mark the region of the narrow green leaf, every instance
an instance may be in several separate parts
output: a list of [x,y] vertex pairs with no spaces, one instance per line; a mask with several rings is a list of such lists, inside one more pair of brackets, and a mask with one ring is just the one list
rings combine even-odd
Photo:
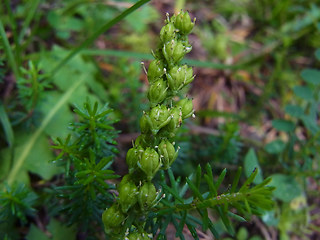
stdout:
[[167,191],[175,197],[175,199],[179,200],[181,203],[184,203],[183,197],[182,199],[177,192],[176,192],[171,188],[164,183],[160,183],[160,184],[164,189],[165,190]]
[[177,233],[176,231],[176,237],[177,237],[182,234],[183,229],[186,222],[187,215],[187,211],[182,211],[181,213],[181,217],[179,225],[177,229],[176,228]]
[[234,236],[235,232],[231,223],[228,217],[227,218],[227,213],[223,212],[221,208],[222,207],[216,206],[215,209],[216,209],[218,213],[221,218],[221,219],[227,230],[230,235]]
[[202,195],[198,189],[191,181],[189,178],[186,178],[186,180],[188,184],[194,195],[195,196],[201,200],[203,201],[204,199]]
[[[175,218],[172,218],[172,222],[176,229],[180,226],[179,225]],[[185,240],[184,235],[183,236],[182,232],[178,234],[178,233],[177,231],[177,235],[181,240]]]
[[206,209],[198,209],[198,211],[202,219],[202,227],[205,232],[208,229],[210,220],[208,216],[208,210]]
[[196,230],[192,225],[188,224],[187,225],[187,226],[192,236],[195,240],[199,240],[199,237]]
[[228,211],[228,216],[240,222],[247,222],[245,221],[247,220],[242,217],[232,212]]
[[227,169],[224,169],[221,173],[218,179],[216,184],[215,185],[216,189],[218,190],[221,184],[224,179],[227,172]]
[[204,175],[204,177],[209,187],[210,193],[209,197],[216,196],[218,195],[217,190],[214,183],[213,175],[211,165],[208,163],[207,162],[206,168],[207,174]]
[[20,75],[19,72],[18,66],[15,60],[14,55],[10,46],[9,42],[7,38],[7,36],[2,23],[1,18],[0,19],[0,36],[2,40],[4,48],[4,50],[6,54],[16,79],[18,79]]
[[199,164],[196,171],[196,173],[195,186],[199,189],[200,188],[201,178],[201,168]]
[[239,167],[237,170],[237,171],[234,178],[230,192],[233,193],[235,192],[237,185],[238,187],[239,180],[241,176],[242,171],[242,167]]
[[0,120],[5,134],[6,140],[10,148],[13,147],[14,141],[14,134],[11,125],[10,121],[4,108],[4,106],[0,100]]
[[254,169],[251,175],[247,179],[239,190],[239,192],[241,192],[249,188],[250,185],[253,181],[257,175],[258,173],[258,169]]

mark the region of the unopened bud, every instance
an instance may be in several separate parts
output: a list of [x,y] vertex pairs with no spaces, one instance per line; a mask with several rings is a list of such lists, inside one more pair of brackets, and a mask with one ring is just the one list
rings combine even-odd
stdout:
[[175,27],[182,33],[185,34],[189,34],[192,30],[194,26],[195,22],[195,19],[193,23],[188,12],[181,11],[176,17],[174,23]]

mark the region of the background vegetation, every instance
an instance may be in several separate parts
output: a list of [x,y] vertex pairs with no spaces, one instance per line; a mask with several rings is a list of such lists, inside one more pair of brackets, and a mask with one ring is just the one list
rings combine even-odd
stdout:
[[[165,12],[173,13],[185,8],[197,19],[195,28],[189,39],[194,47],[185,62],[193,66],[196,77],[188,94],[192,96],[197,118],[188,121],[175,140],[180,147],[179,156],[171,169],[175,177],[181,176],[182,182],[200,165],[204,169],[207,164],[211,165],[216,181],[224,168],[228,171],[226,183],[232,182],[239,166],[243,167],[245,173],[240,182],[250,175],[254,168],[260,169],[254,183],[258,184],[266,177],[273,177],[270,185],[277,187],[273,195],[275,203],[274,208],[247,222],[234,220],[232,230],[224,228],[224,220],[213,213],[209,216],[223,238],[242,239],[318,239],[320,234],[319,209],[319,153],[320,131],[319,127],[320,75],[320,8],[316,1],[287,0],[281,1],[270,0],[158,1],[141,1],[128,11],[137,1],[71,0],[66,1],[26,0],[17,1],[3,0],[0,5],[0,148],[0,239],[74,239],[105,239],[104,233],[98,221],[105,204],[113,200],[91,196],[93,192],[102,192],[120,181],[115,174],[123,175],[128,171],[124,156],[139,132],[139,119],[147,104],[146,95],[147,78],[139,62],[144,61],[147,67],[152,56],[149,49],[156,49],[159,32],[165,18]],[[92,152],[109,168],[92,191],[85,188],[91,181],[81,177],[81,170],[102,167],[92,163]],[[199,227],[196,232],[199,239],[213,239],[212,233]],[[174,239],[176,229],[169,224],[165,233],[168,239]],[[182,226],[181,233],[185,239],[194,239],[187,227]],[[83,133],[84,129],[94,129],[93,122],[98,123],[103,133],[94,130]],[[86,163],[76,161],[79,153],[86,156]],[[73,198],[80,201],[70,201],[69,194],[74,193]],[[60,161],[66,154],[71,160]],[[231,188],[226,184],[223,189]]]

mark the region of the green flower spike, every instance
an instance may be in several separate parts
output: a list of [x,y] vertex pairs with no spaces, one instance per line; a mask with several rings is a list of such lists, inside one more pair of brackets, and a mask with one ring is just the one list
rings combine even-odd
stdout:
[[140,120],[141,135],[135,140],[133,146],[128,152],[126,156],[126,162],[130,171],[122,180],[117,189],[119,193],[117,200],[117,204],[108,211],[108,218],[110,215],[111,220],[106,219],[106,213],[104,213],[104,221],[106,228],[106,232],[115,235],[114,239],[137,240],[143,240],[152,239],[152,235],[149,236],[144,229],[144,221],[150,210],[156,206],[162,198],[151,181],[159,170],[161,168],[168,170],[177,157],[179,148],[175,149],[173,140],[184,119],[194,114],[193,105],[191,99],[184,98],[179,101],[175,99],[181,95],[180,90],[194,80],[193,69],[185,65],[178,64],[187,53],[191,51],[192,47],[189,43],[187,34],[191,32],[194,24],[191,20],[188,12],[181,12],[179,15],[170,17],[167,13],[166,25],[161,29],[160,36],[160,42],[157,49],[152,53],[155,59],[149,65],[147,73],[149,88],[147,94],[150,104],[150,109],[144,113]]

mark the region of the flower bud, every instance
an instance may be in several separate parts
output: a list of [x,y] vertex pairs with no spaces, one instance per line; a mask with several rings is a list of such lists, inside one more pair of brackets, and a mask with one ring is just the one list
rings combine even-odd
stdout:
[[158,147],[158,153],[160,154],[160,158],[163,164],[165,169],[168,169],[177,157],[178,155],[178,151],[175,151],[175,149],[172,143],[167,140],[162,140]]
[[182,123],[182,114],[181,107],[172,107],[169,112],[171,118],[168,124],[162,128],[161,129],[159,132],[159,136],[161,136],[167,138],[174,138],[176,133],[178,129]]
[[112,206],[104,211],[102,215],[102,220],[104,224],[105,230],[105,232],[109,234],[115,231],[120,231],[120,228],[122,223],[125,219],[125,217],[116,204],[113,204]]
[[173,23],[169,23],[162,27],[162,28],[160,32],[160,38],[163,43],[165,43],[169,41],[170,41],[175,38],[176,29]]
[[175,66],[168,72],[167,77],[170,89],[173,91],[177,91],[179,90],[186,85],[193,81],[194,77],[192,68],[187,66],[188,65],[185,65],[181,66]]
[[178,102],[177,102],[176,106],[181,108],[182,116],[183,119],[185,119],[191,116],[194,113],[192,101],[191,99],[184,98],[186,99],[183,99]]
[[171,65],[171,66],[177,63],[183,59],[184,55],[188,52],[185,47],[183,43],[181,41],[173,40],[164,44],[162,51],[163,51],[163,54],[169,65]]
[[119,192],[118,200],[120,204],[122,212],[126,213],[129,209],[131,207],[136,203],[138,199],[137,198],[138,192],[137,188],[133,182],[128,181],[127,183],[123,184],[120,185]]
[[168,110],[166,106],[164,105],[159,105],[151,109],[150,115],[150,119],[152,124],[152,128],[151,130],[153,134],[157,134],[158,131],[163,127],[168,124],[171,118]]
[[156,188],[155,187],[153,183],[149,182],[145,182],[143,186],[139,189],[139,192],[138,201],[142,210],[145,210],[153,206],[154,203],[157,196]]
[[192,22],[190,16],[188,12],[184,12],[182,11],[176,16],[174,24],[177,29],[183,34],[189,34],[192,30],[194,26],[195,22],[196,21]]
[[160,79],[150,85],[147,96],[150,102],[152,107],[153,107],[160,103],[166,98],[167,94],[167,88],[168,90],[166,83],[163,79]]
[[151,128],[150,123],[151,125],[150,118],[147,113],[144,113],[140,119],[140,125],[141,133],[147,134],[151,132]]
[[153,149],[151,148],[147,148],[143,153],[141,159],[138,163],[138,165],[143,172],[147,175],[147,179],[150,180],[151,180],[160,167],[160,161],[158,153]]
[[151,62],[148,69],[148,75],[147,73],[149,83],[152,83],[156,81],[157,79],[162,77],[164,73],[164,67],[163,63],[159,60],[156,59]]
[[140,146],[136,146],[138,147],[134,147],[128,150],[126,157],[126,162],[128,166],[129,170],[130,173],[134,171],[137,167],[137,163],[140,159],[142,155],[143,151],[143,148]]

